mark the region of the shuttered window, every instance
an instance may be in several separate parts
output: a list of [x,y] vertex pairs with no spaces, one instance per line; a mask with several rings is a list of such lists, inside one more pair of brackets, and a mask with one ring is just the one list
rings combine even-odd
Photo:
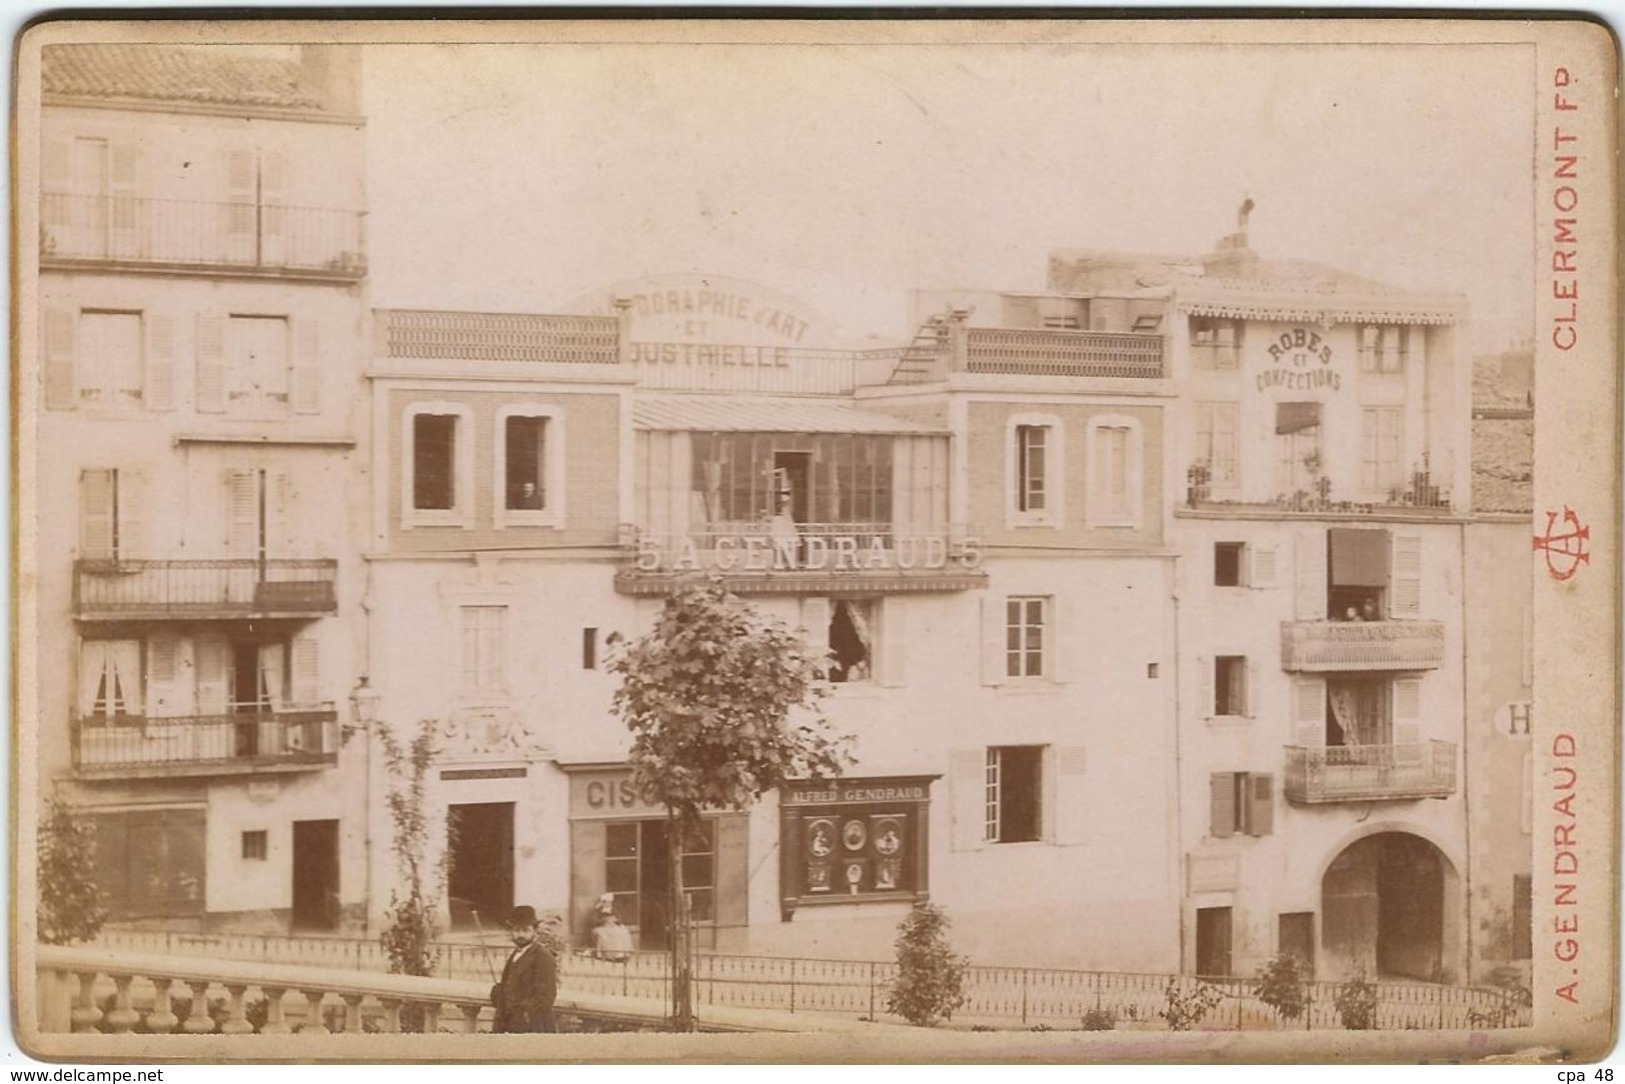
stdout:
[[1362,463],[1361,486],[1366,493],[1385,495],[1403,484],[1403,409],[1399,407],[1370,407],[1362,409]]
[[1196,458],[1206,463],[1210,471],[1210,484],[1216,488],[1233,488],[1239,484],[1239,449],[1238,426],[1239,405],[1232,402],[1204,402],[1197,404],[1197,435]]
[[456,467],[457,415],[419,414],[413,417],[413,508],[420,510],[451,510],[455,508],[456,492]]
[[1010,677],[1042,677],[1046,674],[1045,657],[1047,649],[1048,598],[1013,597],[1006,600],[1005,615],[1005,674]]
[[984,838],[989,842],[1003,843],[1036,841],[1042,837],[1042,771],[1045,746],[1008,746],[988,748],[985,772],[985,807]]
[[1262,836],[1273,833],[1273,775],[1239,772],[1221,772],[1210,775],[1210,835],[1220,839],[1237,835]]
[[145,393],[143,330],[142,317],[139,312],[85,311],[80,314],[76,342],[75,384],[81,405],[130,408],[140,406]]

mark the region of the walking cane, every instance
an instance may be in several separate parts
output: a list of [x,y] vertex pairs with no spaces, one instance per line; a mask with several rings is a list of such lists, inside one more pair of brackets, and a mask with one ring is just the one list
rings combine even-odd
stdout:
[[496,974],[488,952],[488,947],[484,939],[483,927],[480,920],[478,911],[471,909],[479,938],[482,951],[481,953],[487,962],[489,974],[493,981],[493,989],[501,983]]

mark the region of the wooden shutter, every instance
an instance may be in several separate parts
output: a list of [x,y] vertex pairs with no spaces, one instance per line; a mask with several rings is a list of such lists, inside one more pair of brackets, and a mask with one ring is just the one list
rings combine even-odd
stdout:
[[1249,544],[1247,548],[1249,556],[1248,587],[1256,589],[1271,589],[1278,586],[1278,549],[1277,545],[1261,546]]
[[1211,719],[1215,714],[1215,659],[1211,656],[1199,656],[1197,669],[1199,676],[1198,699],[1198,718]]
[[1210,835],[1216,838],[1228,838],[1234,834],[1236,815],[1234,773],[1226,772],[1210,774]]
[[1256,657],[1248,656],[1245,661],[1244,715],[1250,718],[1257,717],[1260,713],[1260,707],[1262,696],[1260,669]]
[[283,266],[287,258],[285,233],[286,193],[289,180],[287,159],[278,152],[272,151],[262,154],[259,172],[259,210],[261,257],[264,263],[274,266]]
[[1054,838],[1057,844],[1065,846],[1084,844],[1088,837],[1088,792],[1085,775],[1086,754],[1084,746],[1057,746],[1052,749],[1056,767],[1053,776],[1053,786],[1055,815]]
[[77,404],[77,388],[75,372],[75,341],[78,318],[77,310],[61,308],[47,308],[44,313],[43,341],[45,364],[45,405],[48,410],[72,410]]
[[893,597],[877,602],[872,612],[878,616],[879,657],[875,677],[881,685],[891,687],[903,686],[907,679],[908,609],[902,597]]
[[290,699],[294,705],[307,707],[320,703],[320,646],[318,638],[310,631],[298,635],[292,640],[288,654]]
[[1249,794],[1248,833],[1253,836],[1267,836],[1273,833],[1273,779],[1271,774],[1252,774],[1249,778]]
[[196,640],[194,649],[196,665],[197,703],[199,713],[205,715],[224,715],[228,707],[227,684],[228,660],[226,641],[216,635],[204,635]]
[[718,927],[744,928],[749,925],[749,814],[725,814],[716,818],[715,914]]
[[[570,838],[570,895],[571,915],[570,922],[572,935],[590,944],[591,917],[596,902],[606,887],[605,861],[607,846],[605,822],[597,820],[573,820],[569,822]],[[721,873],[719,869],[718,899],[719,921],[721,913]]]
[[1415,745],[1420,743],[1420,706],[1421,680],[1417,678],[1404,678],[1393,681],[1393,723],[1394,743],[1400,745]]
[[174,336],[173,319],[169,316],[148,312],[142,317],[145,334],[144,402],[148,410],[167,411],[174,409]]
[[1325,739],[1326,688],[1323,679],[1300,678],[1293,682],[1293,736],[1295,745],[1310,748],[1323,747]]
[[1060,594],[1048,598],[1045,608],[1047,621],[1045,649],[1051,657],[1045,660],[1048,676],[1057,683],[1068,683],[1075,680],[1078,672],[1078,617],[1075,607],[1067,603]]
[[199,314],[196,323],[196,409],[201,412],[219,413],[225,410],[225,365],[224,350],[225,320],[219,314]]
[[266,547],[268,556],[285,558],[302,556],[294,528],[294,508],[296,504],[296,494],[289,473],[281,470],[267,473],[266,480],[266,519]]
[[178,692],[180,641],[174,634],[164,633],[152,636],[147,642],[147,713],[149,717],[166,718],[182,715]]
[[952,826],[951,837],[952,849],[956,851],[978,850],[986,845],[985,833],[987,789],[986,780],[987,751],[982,748],[949,751],[950,798]]
[[80,473],[80,527],[79,558],[86,560],[111,560],[114,556],[114,537],[115,510],[114,501],[115,471],[88,468]]
[[1420,617],[1422,588],[1422,538],[1417,534],[1400,534],[1394,536],[1391,557],[1389,617],[1405,619]]
[[320,356],[319,323],[308,316],[297,319],[294,327],[295,353],[292,371],[292,404],[294,411],[302,413],[316,413],[320,408],[321,361]]
[[256,216],[257,190],[258,183],[256,155],[250,151],[228,151],[226,157],[227,200],[232,205],[228,209],[228,231],[234,234],[252,234]]
[[146,538],[148,503],[148,478],[143,470],[122,469],[117,472],[116,487],[116,512],[118,519],[117,557],[122,560],[139,559],[147,554]]
[[829,597],[809,596],[802,599],[801,608],[801,621],[809,654],[815,661],[820,673],[827,676],[830,665],[829,652],[829,629],[832,608]]
[[1295,612],[1298,620],[1325,620],[1327,615],[1328,581],[1327,558],[1327,536],[1325,530],[1316,528],[1299,532],[1295,540],[1296,591]]
[[237,557],[258,557],[260,517],[258,471],[234,469],[227,472],[225,480],[225,536],[227,553]]
[[1007,681],[1006,654],[1006,619],[1005,600],[1001,597],[988,592],[980,601],[981,613],[981,678],[984,685],[999,686]]
[[140,190],[140,150],[137,144],[126,142],[115,142],[110,149],[110,155],[112,254],[116,257],[139,257],[147,254],[142,251],[140,233],[141,207],[139,202]]
[[[42,226],[48,229],[68,226],[71,221],[71,144],[65,140],[45,139],[41,147]],[[57,235],[48,239],[45,253],[53,252],[52,244],[60,244],[64,239]]]

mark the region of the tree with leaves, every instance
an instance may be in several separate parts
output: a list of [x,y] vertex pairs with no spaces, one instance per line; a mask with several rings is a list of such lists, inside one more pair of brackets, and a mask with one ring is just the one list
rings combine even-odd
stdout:
[[39,896],[38,939],[47,944],[64,944],[94,940],[107,917],[98,881],[95,852],[95,827],[92,821],[66,802],[53,798],[48,800],[45,815],[38,823],[36,833]]
[[948,937],[949,920],[938,906],[925,902],[915,904],[900,926],[896,946],[897,976],[887,994],[887,1011],[919,1026],[932,1027],[940,1020],[947,1020],[968,999],[965,986],[969,965],[968,959],[952,952]]
[[620,678],[612,704],[631,732],[632,782],[643,800],[666,808],[668,861],[671,872],[671,957],[673,1027],[683,1032],[694,1028],[692,993],[692,937],[680,859],[685,843],[696,843],[705,811],[743,811],[764,794],[793,779],[831,779],[852,763],[849,738],[832,734],[818,704],[827,691],[821,680],[827,662],[809,651],[803,637],[745,604],[714,579],[679,586],[667,600],[652,631],[629,643],[616,639],[609,669]]

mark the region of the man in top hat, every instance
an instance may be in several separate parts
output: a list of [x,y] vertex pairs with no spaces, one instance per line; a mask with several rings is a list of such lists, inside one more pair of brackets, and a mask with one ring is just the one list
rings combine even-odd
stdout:
[[493,1031],[499,1033],[554,1032],[553,1010],[557,986],[557,968],[551,952],[538,940],[539,924],[534,907],[521,905],[514,908],[507,922],[515,947],[504,967],[500,981],[491,992],[496,1012]]

